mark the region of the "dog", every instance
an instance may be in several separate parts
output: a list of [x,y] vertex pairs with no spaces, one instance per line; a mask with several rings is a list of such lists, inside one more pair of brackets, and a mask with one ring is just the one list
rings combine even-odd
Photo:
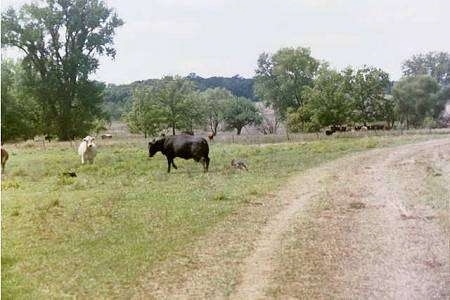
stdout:
[[231,161],[231,165],[232,167],[237,169],[244,170],[248,171],[248,168],[245,162],[241,160],[237,160],[233,159]]

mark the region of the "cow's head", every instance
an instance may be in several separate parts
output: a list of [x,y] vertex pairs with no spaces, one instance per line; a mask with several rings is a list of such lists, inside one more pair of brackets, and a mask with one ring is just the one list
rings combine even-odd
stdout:
[[150,143],[149,141],[148,147],[149,153],[149,157],[153,157],[160,149],[158,144],[156,140],[154,138]]
[[87,136],[82,140],[86,143],[87,148],[91,148],[96,145],[94,143],[93,141],[95,140],[95,137]]

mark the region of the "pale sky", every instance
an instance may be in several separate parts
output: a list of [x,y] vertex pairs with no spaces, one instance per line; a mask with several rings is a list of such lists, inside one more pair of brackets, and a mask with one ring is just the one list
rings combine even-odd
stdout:
[[[117,55],[115,60],[101,58],[101,66],[93,78],[110,83],[129,83],[133,81],[178,74],[183,76],[193,72],[205,77],[214,76],[232,76],[238,74],[245,77],[253,77],[258,56],[263,52],[275,53],[280,47],[310,47],[314,57],[329,62],[333,67],[341,69],[347,66],[359,67],[365,64],[381,68],[390,73],[392,80],[401,77],[401,62],[415,54],[431,51],[450,51],[450,0],[444,0],[255,0],[106,0],[107,4],[115,9],[125,23],[118,31],[115,40]],[[28,0],[2,0],[2,10],[11,5],[18,7]]]

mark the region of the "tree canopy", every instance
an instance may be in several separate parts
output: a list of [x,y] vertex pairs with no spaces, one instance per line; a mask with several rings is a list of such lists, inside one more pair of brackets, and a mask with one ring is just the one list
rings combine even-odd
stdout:
[[241,97],[235,97],[225,111],[224,119],[226,124],[228,128],[232,129],[236,129],[238,135],[240,135],[242,130],[245,126],[253,124],[258,125],[262,120],[262,118],[259,111],[251,100]]
[[431,117],[440,113],[435,111],[439,109],[437,103],[438,98],[436,94],[439,90],[439,84],[435,79],[427,75],[420,75],[413,77],[407,77],[403,78],[394,85],[393,92],[394,97],[398,103],[398,111],[401,122],[406,124],[407,128],[411,126],[416,127],[422,126],[426,117]]
[[346,79],[347,77],[348,90],[354,102],[354,113],[353,120],[357,122],[365,124],[371,122],[383,119],[383,113],[379,108],[383,107],[385,100],[386,102],[385,94],[390,82],[388,74],[382,70],[377,68],[364,66],[364,67],[353,71],[351,68],[347,68],[344,72]]
[[303,93],[306,87],[312,86],[317,72],[320,65],[319,61],[312,57],[310,49],[301,47],[297,48],[285,48],[281,49],[272,55],[265,53],[261,54],[258,60],[255,79],[255,94],[267,104],[273,107],[281,118],[285,118],[288,108],[298,109],[305,104]]
[[195,83],[199,91],[204,91],[208,89],[223,88],[231,92],[233,95],[247,98],[253,101],[257,101],[257,97],[255,95],[253,91],[254,81],[252,78],[244,78],[238,75],[231,77],[214,76],[208,78],[204,78],[194,73],[192,73],[187,76],[187,78]]
[[440,85],[450,85],[450,54],[446,52],[427,52],[429,53],[415,55],[411,58],[405,61],[402,65],[403,74],[407,76],[428,75],[435,79]]
[[2,140],[5,141],[31,138],[40,133],[42,128],[42,112],[36,100],[30,92],[24,85],[25,73],[20,64],[9,60],[2,60],[1,65],[1,124]]
[[386,88],[389,84],[389,79],[388,74],[379,69],[369,67],[365,67],[355,70],[348,68],[341,72],[329,69],[325,64],[319,69],[312,86],[305,87],[302,94],[304,105],[296,109],[292,108],[288,109],[288,127],[293,131],[317,131],[324,127],[332,125],[342,125],[358,123],[363,124],[376,121],[384,120],[392,122],[394,108],[392,99],[385,95]]
[[28,86],[33,89],[33,93],[41,107],[44,121],[43,128],[44,133],[56,133],[61,140],[67,140],[87,133],[93,126],[95,119],[103,117],[101,108],[104,85],[90,80],[89,76],[99,67],[99,56],[106,56],[114,57],[116,52],[113,46],[113,38],[116,28],[122,25],[122,21],[111,8],[107,7],[102,0],[47,0],[24,5],[18,12],[11,8],[2,14],[2,46],[10,46],[20,49],[25,55],[23,61],[24,68],[28,74]]
[[234,98],[231,92],[223,88],[216,88],[212,89],[208,89],[200,94],[204,102],[204,107],[205,107],[208,120],[208,124],[213,134],[216,135],[218,130],[219,124],[224,121],[225,117],[225,113]]
[[134,131],[143,132],[146,136],[149,134],[154,134],[161,130],[168,128],[172,128],[172,133],[175,134],[177,129],[192,131],[196,125],[204,123],[206,114],[199,95],[195,92],[195,85],[190,81],[181,77],[166,76],[162,80],[158,81],[152,86],[142,87],[135,89],[133,96],[133,106],[131,111],[127,117],[127,122]]
[[320,71],[313,87],[308,87],[304,92],[304,96],[306,103],[304,108],[310,116],[310,120],[306,123],[313,123],[311,124],[307,124],[307,131],[317,128],[317,123],[322,127],[333,125],[345,124],[351,120],[352,110],[352,101],[348,84],[345,80],[345,76],[336,71],[324,69]]

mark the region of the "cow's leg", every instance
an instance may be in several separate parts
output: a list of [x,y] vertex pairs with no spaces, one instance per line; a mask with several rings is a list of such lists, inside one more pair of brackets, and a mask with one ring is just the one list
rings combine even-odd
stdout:
[[171,165],[173,163],[173,159],[167,158],[168,164],[168,171],[166,172],[170,173]]
[[194,160],[201,163],[204,169],[205,169],[205,162],[204,158],[200,158],[199,160]]
[[204,160],[204,172],[208,172],[209,164],[210,160],[209,157],[205,157]]
[[176,170],[177,168],[177,167],[174,163],[174,158],[172,161],[172,165]]
[[84,159],[84,155],[81,155],[81,163],[84,164],[85,163]]

